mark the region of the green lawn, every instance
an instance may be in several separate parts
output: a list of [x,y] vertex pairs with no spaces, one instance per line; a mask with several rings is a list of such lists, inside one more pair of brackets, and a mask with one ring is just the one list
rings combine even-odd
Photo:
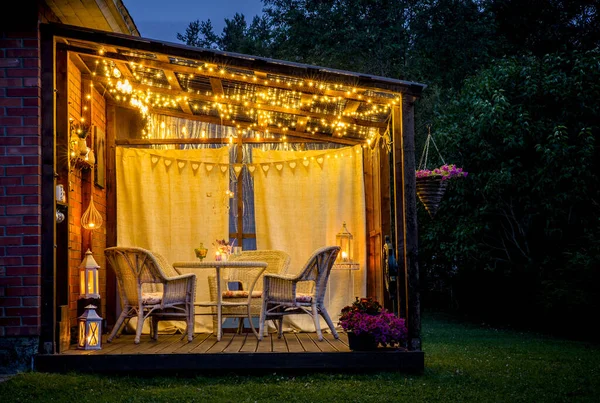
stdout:
[[425,353],[425,372],[419,376],[400,373],[382,373],[358,375],[320,373],[311,375],[272,374],[249,376],[182,377],[175,374],[171,377],[142,378],[122,376],[62,375],[35,373],[20,374],[0,384],[0,402],[167,402],[405,402],[600,402],[600,346],[551,338],[533,334],[488,328],[453,321],[441,316],[425,315],[423,322],[423,345]]

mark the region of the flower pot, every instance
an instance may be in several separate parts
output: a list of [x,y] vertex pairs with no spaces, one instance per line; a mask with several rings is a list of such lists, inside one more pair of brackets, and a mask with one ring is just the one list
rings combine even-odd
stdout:
[[354,332],[347,332],[348,338],[349,348],[354,351],[368,351],[377,349],[378,344],[373,335],[368,333],[355,334]]
[[447,184],[445,180],[442,180],[442,176],[430,176],[426,177],[416,177],[416,190],[419,198],[428,212],[431,218],[433,218],[437,212],[442,198],[445,192]]

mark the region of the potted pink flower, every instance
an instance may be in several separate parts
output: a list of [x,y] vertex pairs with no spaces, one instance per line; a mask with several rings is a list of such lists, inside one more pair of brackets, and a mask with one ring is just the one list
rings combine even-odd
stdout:
[[391,347],[404,345],[407,339],[407,329],[405,325],[405,320],[397,317],[392,313],[383,308],[378,302],[372,298],[357,298],[355,302],[351,305],[342,308],[339,324],[348,333],[349,347],[353,350],[371,350],[376,348],[380,345],[385,347],[389,346]]

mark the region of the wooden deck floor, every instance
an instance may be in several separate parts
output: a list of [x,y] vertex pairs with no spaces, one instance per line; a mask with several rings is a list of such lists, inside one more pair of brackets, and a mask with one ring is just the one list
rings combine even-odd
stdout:
[[182,334],[170,335],[159,335],[158,340],[151,340],[150,335],[143,335],[140,344],[134,344],[132,335],[123,335],[109,343],[104,342],[101,350],[84,351],[73,348],[61,354],[39,355],[35,357],[35,369],[41,372],[82,372],[129,373],[140,374],[165,372],[190,373],[204,372],[213,373],[222,371],[252,373],[259,371],[312,369],[336,371],[395,370],[411,372],[421,372],[424,368],[424,353],[408,351],[401,349],[380,349],[376,351],[362,352],[351,351],[348,347],[347,335],[342,332],[337,340],[330,334],[324,334],[324,341],[318,341],[316,333],[286,333],[280,340],[273,334],[259,342],[252,333],[237,334],[225,333],[221,341],[217,341],[216,336],[212,334],[196,334],[192,342],[182,339]]

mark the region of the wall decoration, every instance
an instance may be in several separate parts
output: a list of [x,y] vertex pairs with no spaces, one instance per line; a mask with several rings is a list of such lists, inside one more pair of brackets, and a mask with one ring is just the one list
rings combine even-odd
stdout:
[[93,147],[95,151],[96,155],[95,178],[95,185],[104,189],[105,185],[105,173],[106,168],[105,164],[106,156],[106,150],[105,146],[106,140],[105,132],[100,128],[98,126],[94,126],[95,131],[94,134],[94,142]]

